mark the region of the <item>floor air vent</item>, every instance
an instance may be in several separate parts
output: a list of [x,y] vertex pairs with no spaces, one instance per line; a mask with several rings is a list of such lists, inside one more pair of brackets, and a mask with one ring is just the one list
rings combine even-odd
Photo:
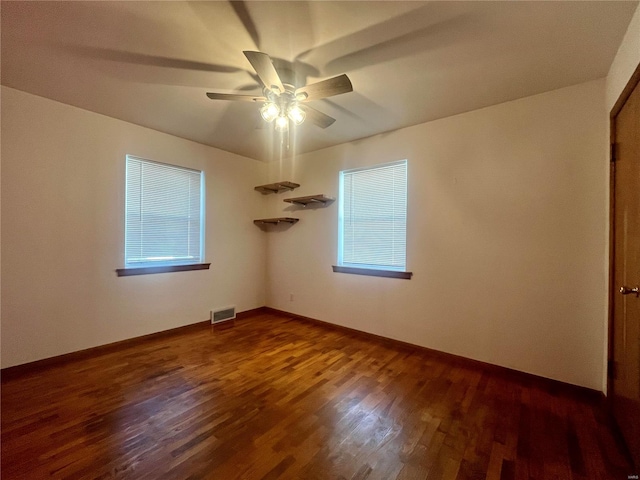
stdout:
[[234,305],[233,307],[229,307],[221,309],[213,310],[211,312],[211,320],[212,324],[215,324],[234,319],[236,318],[235,307]]

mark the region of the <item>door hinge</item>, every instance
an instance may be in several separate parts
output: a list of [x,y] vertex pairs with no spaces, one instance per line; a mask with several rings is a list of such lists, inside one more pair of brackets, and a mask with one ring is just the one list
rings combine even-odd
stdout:
[[608,377],[612,379],[616,379],[617,377],[617,373],[616,362],[613,360],[608,360],[607,367],[607,373]]
[[617,152],[616,143],[612,143],[611,145],[610,143],[610,162],[616,162],[617,158]]

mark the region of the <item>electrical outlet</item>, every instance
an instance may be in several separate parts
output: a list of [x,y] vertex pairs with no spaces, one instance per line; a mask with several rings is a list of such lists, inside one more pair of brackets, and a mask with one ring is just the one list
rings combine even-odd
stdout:
[[294,300],[294,294],[292,293],[290,293],[290,302],[293,302]]

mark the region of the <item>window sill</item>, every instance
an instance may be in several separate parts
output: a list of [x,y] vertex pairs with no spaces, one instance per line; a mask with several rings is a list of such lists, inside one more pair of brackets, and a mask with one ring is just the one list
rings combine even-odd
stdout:
[[407,279],[411,279],[413,272],[398,271],[384,270],[370,269],[350,267],[339,266],[333,265],[333,272],[340,273],[354,274],[358,275],[375,276],[391,278]]
[[122,276],[145,275],[150,274],[165,273],[186,271],[195,270],[202,270],[209,269],[211,263],[201,263],[197,264],[177,265],[163,266],[141,267],[116,269],[116,272],[119,277]]

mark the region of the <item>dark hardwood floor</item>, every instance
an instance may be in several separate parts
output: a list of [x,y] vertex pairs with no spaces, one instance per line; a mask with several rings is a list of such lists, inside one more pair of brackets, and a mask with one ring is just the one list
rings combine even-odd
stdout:
[[225,328],[204,326],[142,343],[5,381],[2,386],[1,472],[3,480],[48,478],[83,479],[129,478],[134,479],[330,479],[334,480],[477,479],[523,480],[540,479],[625,479],[633,472],[615,440],[599,400],[561,388],[551,388],[545,383],[424,352],[275,314],[261,314]]

